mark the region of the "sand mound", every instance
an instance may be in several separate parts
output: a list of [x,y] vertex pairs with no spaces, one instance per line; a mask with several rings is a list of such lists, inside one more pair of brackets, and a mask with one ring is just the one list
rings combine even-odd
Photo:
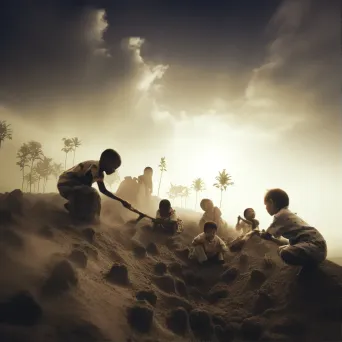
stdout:
[[[243,245],[236,243],[226,257],[225,264],[202,268],[187,259],[189,245],[194,235],[199,233],[196,222],[197,218],[192,213],[179,211],[184,221],[184,232],[174,237],[164,236],[144,228],[135,244],[131,240],[135,232],[134,226],[122,224],[120,210],[126,210],[108,201],[103,202],[103,209],[111,215],[102,217],[99,225],[87,225],[72,221],[63,208],[63,200],[54,194],[38,195],[23,194],[18,190],[0,197],[0,341],[36,341],[86,341],[132,341],[211,341],[215,342],[246,341],[341,341],[342,281],[342,267],[328,261],[324,262],[316,272],[303,278],[297,276],[298,269],[284,266],[277,254],[277,247],[271,243],[253,238]],[[237,234],[229,230],[221,237],[230,242]]]

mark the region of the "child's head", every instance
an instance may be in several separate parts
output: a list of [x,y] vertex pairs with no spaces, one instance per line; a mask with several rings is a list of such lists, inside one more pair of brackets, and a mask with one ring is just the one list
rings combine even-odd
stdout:
[[209,199],[202,199],[200,203],[200,206],[203,211],[207,211],[213,208],[214,206],[213,202]]
[[106,149],[106,150],[102,152],[100,159],[100,168],[108,175],[113,174],[121,165],[121,158],[120,156],[115,150],[111,149]]
[[265,202],[267,212],[271,215],[274,215],[280,211],[280,210],[289,206],[289,197],[285,191],[281,189],[277,188],[278,189],[272,189],[267,192],[264,198],[264,204]]
[[171,208],[171,204],[169,200],[165,199],[164,199],[160,201],[159,206],[160,215],[163,216],[167,216],[170,212]]
[[144,175],[151,177],[152,177],[153,173],[153,169],[150,167],[146,167],[144,170]]
[[209,221],[204,224],[204,232],[205,236],[208,241],[212,241],[214,238],[217,232],[217,224],[215,222]]
[[250,220],[255,218],[255,213],[254,209],[250,208],[246,208],[248,209],[245,209],[243,214],[244,214],[245,219]]

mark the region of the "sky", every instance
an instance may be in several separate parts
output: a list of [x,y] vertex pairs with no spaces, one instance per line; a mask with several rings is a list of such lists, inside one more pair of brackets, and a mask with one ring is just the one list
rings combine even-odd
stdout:
[[[225,168],[236,183],[223,194],[222,212],[229,223],[234,225],[237,217],[247,207],[254,207],[264,229],[271,221],[262,203],[266,189],[281,187],[290,194],[290,207],[307,221],[321,230],[333,250],[341,233],[336,221],[340,208],[340,194],[342,190],[342,141],[340,31],[340,2],[336,0],[323,1],[317,0],[265,0],[213,1],[188,0],[110,1],[52,0],[38,1],[10,0],[0,14],[0,120],[7,120],[13,130],[13,141],[5,141],[0,150],[0,190],[5,191],[21,186],[20,172],[15,159],[16,152],[22,143],[32,140],[41,141],[46,155],[64,163],[62,137],[78,137],[83,141],[76,155],[76,162],[98,158],[103,149],[114,148],[122,155],[121,177],[139,175],[146,165],[154,168],[156,189],[159,181],[158,165],[161,157],[166,157],[167,171],[163,177],[161,192],[165,197],[171,183],[189,187],[195,178],[202,177],[207,187],[200,197],[209,197],[219,204],[220,192],[212,186],[218,173]],[[195,208],[195,197],[193,193],[188,200],[188,207]],[[56,191],[55,180],[50,180],[48,191]]]

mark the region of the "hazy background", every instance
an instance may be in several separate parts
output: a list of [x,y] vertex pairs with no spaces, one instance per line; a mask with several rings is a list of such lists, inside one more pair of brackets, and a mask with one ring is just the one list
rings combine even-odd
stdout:
[[[98,159],[103,149],[110,147],[118,150],[122,156],[121,176],[140,174],[146,165],[155,168],[155,189],[159,179],[158,164],[161,157],[166,156],[167,168],[162,185],[162,195],[166,196],[170,183],[189,186],[196,177],[204,178],[207,190],[201,195],[219,202],[219,191],[212,186],[219,171],[226,167],[236,184],[224,194],[222,210],[229,223],[235,224],[236,218],[247,207],[254,207],[263,229],[272,221],[264,209],[263,196],[267,188],[281,187],[290,194],[291,208],[311,224],[317,226],[328,240],[331,253],[340,253],[341,229],[338,216],[341,209],[342,176],[341,111],[340,1],[301,0],[211,1],[210,9],[205,1],[122,1],[120,5],[115,1],[38,1],[10,0],[0,13],[0,120],[7,120],[13,127],[13,141],[5,141],[0,151],[0,190],[5,191],[21,186],[21,174],[14,158],[21,143],[31,140],[41,141],[46,155],[64,163],[62,138],[78,136],[83,144],[77,151],[76,160]],[[194,208],[195,194],[188,199],[188,208]],[[51,179],[47,190],[55,191],[55,183]]]

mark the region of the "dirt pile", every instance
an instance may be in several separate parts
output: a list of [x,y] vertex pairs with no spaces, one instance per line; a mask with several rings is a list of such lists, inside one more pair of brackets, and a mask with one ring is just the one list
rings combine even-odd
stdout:
[[[111,212],[110,221],[106,215],[100,225],[92,226],[72,222],[63,208],[63,202],[56,194],[38,195],[23,195],[19,190],[10,194],[0,195],[0,341],[20,341],[83,341],[118,341],[122,342],[181,341],[336,341],[341,340],[342,300],[342,267],[327,260],[316,273],[302,278],[297,276],[298,269],[285,267],[277,255],[277,247],[256,237],[248,241],[242,250],[227,254],[225,264],[209,267],[200,267],[187,259],[187,248],[195,234],[199,233],[196,223],[189,219],[190,213],[184,213],[184,233],[171,238],[147,231],[143,232],[139,246],[131,240],[135,232],[134,227],[114,223],[115,215],[111,209],[112,202],[103,202],[104,212]],[[220,235],[229,242],[236,235],[232,230]]]

